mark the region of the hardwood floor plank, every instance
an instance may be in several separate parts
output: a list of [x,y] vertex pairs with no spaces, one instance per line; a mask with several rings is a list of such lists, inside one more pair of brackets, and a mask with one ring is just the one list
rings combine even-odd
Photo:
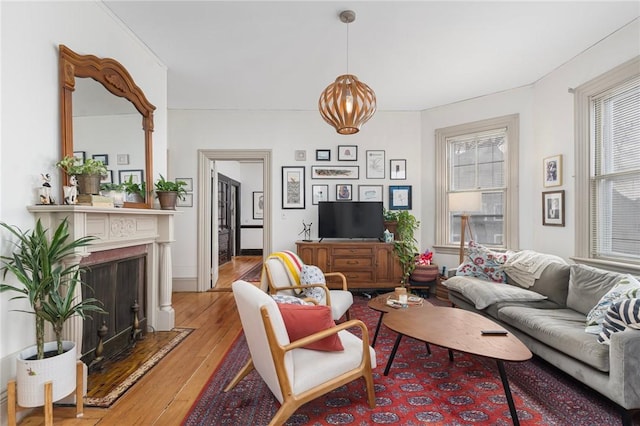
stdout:
[[[54,425],[74,425],[89,426],[98,424],[103,425],[176,425],[182,421],[211,375],[215,370],[241,331],[241,325],[230,289],[232,283],[262,260],[262,256],[242,256],[220,267],[217,289],[221,291],[198,293],[173,293],[172,302],[176,315],[176,327],[194,328],[193,332],[134,385],[108,409],[85,408],[83,418],[75,418],[75,408],[54,406]],[[20,425],[39,426],[44,424],[42,409],[37,410],[23,420]]]

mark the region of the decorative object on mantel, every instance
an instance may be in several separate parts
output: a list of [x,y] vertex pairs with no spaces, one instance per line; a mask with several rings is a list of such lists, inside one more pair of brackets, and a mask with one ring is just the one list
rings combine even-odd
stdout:
[[160,175],[160,179],[155,182],[155,192],[160,204],[161,209],[166,210],[175,210],[178,198],[183,199],[186,194],[185,186],[187,185],[186,182],[178,180],[174,181],[167,181],[161,173]]
[[[90,245],[95,238],[88,235],[71,241],[66,218],[58,226],[49,238],[49,232],[38,219],[34,230],[23,231],[17,227],[0,223],[15,239],[16,249],[10,257],[2,256],[2,270],[15,276],[20,285],[0,283],[0,292],[10,291],[19,294],[13,299],[27,299],[35,317],[36,344],[20,352],[16,359],[17,389],[17,404],[21,407],[37,407],[50,404],[67,396],[78,387],[76,364],[76,342],[62,340],[62,333],[65,322],[76,315],[85,318],[87,312],[105,313],[95,298],[77,299],[81,293],[79,287],[88,285],[82,281],[81,270],[78,263],[68,262],[78,249]],[[55,341],[45,343],[45,323],[51,323],[56,337]],[[9,384],[11,406],[9,410],[15,418],[15,382]],[[81,411],[81,397],[77,407]]]
[[320,96],[318,104],[320,114],[326,122],[334,127],[339,134],[348,135],[358,133],[361,126],[371,118],[376,110],[376,96],[374,91],[364,83],[359,81],[355,75],[349,74],[348,54],[349,42],[348,24],[355,21],[356,15],[353,10],[346,10],[339,13],[339,18],[342,22],[347,24],[347,74],[338,76],[333,83],[326,87]]
[[101,161],[87,158],[83,160],[77,157],[70,156],[66,156],[55,165],[60,168],[69,176],[76,176],[78,187],[78,194],[99,194],[100,188],[100,182],[103,176],[107,176],[107,168]]
[[69,185],[63,186],[64,204],[71,205],[75,205],[77,202],[78,191],[77,186],[77,180],[76,176],[72,175],[69,178]]
[[130,174],[127,180],[122,183],[126,194],[126,201],[136,203],[142,203],[144,202],[146,190],[144,180],[140,183],[133,181],[134,175]]
[[44,205],[48,205],[55,204],[54,199],[51,194],[51,177],[49,173],[44,173],[40,175],[43,181],[42,186],[39,191],[39,198],[40,204]]
[[107,183],[101,183],[101,195],[111,198],[112,202],[115,207],[123,207],[125,199],[125,190],[123,184]]

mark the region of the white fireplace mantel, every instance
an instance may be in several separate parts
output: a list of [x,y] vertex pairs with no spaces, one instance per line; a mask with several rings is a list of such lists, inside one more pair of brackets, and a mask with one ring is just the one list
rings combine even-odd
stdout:
[[[177,211],[167,210],[123,208],[107,208],[87,206],[74,206],[62,205],[58,206],[38,205],[27,207],[36,219],[40,219],[45,229],[55,229],[66,217],[69,223],[69,232],[74,239],[86,236],[93,236],[99,238],[90,245],[82,248],[76,254],[81,258],[100,251],[143,245],[147,247],[148,259],[147,266],[146,299],[148,325],[159,331],[171,330],[175,323],[175,313],[171,303],[172,285],[172,277],[171,244],[174,240],[174,215]],[[69,330],[72,335],[71,339],[81,343],[82,328],[79,324],[80,336],[76,325]]]

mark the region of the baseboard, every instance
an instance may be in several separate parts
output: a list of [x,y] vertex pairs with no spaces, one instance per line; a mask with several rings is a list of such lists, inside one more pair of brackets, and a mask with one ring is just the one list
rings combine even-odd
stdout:
[[178,278],[174,277],[172,280],[172,292],[197,292],[197,278],[193,277],[188,277]]
[[240,255],[243,256],[262,256],[263,254],[263,249],[241,249],[240,251]]

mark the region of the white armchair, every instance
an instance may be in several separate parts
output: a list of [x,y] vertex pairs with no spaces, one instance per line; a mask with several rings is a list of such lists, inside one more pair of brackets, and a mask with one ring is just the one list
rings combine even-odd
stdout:
[[[347,319],[350,319],[349,309],[353,304],[353,295],[348,289],[346,277],[342,273],[338,272],[324,273],[324,277],[338,277],[341,281],[341,285],[340,289],[329,289],[323,282],[311,283],[303,285],[296,281],[291,270],[297,267],[302,268],[303,264],[299,257],[294,253],[290,252],[278,252],[270,255],[265,261],[262,282],[263,290],[267,291],[272,294],[282,294],[295,295],[295,290],[298,290],[310,287],[318,287],[323,289],[325,293],[324,304],[331,307],[334,321],[337,321],[345,315]],[[288,258],[292,260],[292,264],[287,265]]]
[[[375,394],[372,370],[376,365],[375,351],[369,344],[367,327],[360,320],[351,320],[290,343],[286,328],[276,302],[267,294],[255,286],[244,281],[235,281],[232,286],[234,296],[251,356],[251,360],[223,391],[228,392],[253,369],[257,371],[281,405],[269,425],[281,425],[303,404],[360,377],[365,379],[368,403],[371,408],[375,408]],[[345,350],[332,352],[305,349],[303,346],[337,333]],[[362,340],[345,329],[359,326],[362,334]]]

